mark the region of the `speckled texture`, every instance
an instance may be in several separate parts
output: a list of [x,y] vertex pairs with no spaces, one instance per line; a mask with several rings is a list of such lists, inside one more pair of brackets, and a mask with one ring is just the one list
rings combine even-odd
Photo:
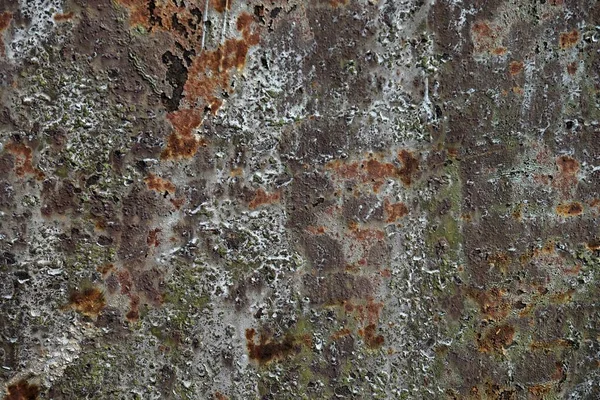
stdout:
[[600,233],[597,225],[600,214],[600,4],[591,0],[309,0],[31,0],[0,0],[0,399],[600,399]]

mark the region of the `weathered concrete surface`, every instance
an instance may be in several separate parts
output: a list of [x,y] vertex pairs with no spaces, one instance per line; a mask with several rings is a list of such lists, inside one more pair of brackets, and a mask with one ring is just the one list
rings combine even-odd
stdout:
[[600,5],[593,0],[454,0],[280,0],[0,0],[0,396],[9,399],[337,399],[600,399],[599,289],[600,277],[600,129],[599,125]]

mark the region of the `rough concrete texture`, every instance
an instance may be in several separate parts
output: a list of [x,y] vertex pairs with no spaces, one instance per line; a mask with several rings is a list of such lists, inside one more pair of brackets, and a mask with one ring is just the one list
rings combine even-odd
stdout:
[[600,2],[585,0],[0,0],[0,399],[600,399],[600,231]]

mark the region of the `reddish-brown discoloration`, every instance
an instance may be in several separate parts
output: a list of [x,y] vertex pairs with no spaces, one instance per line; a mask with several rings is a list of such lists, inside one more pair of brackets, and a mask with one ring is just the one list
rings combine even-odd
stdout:
[[265,192],[262,188],[255,191],[253,199],[250,202],[248,207],[251,209],[254,209],[262,205],[270,204],[278,202],[280,199],[281,194],[279,192],[269,193]]
[[228,397],[217,391],[214,395],[215,400],[228,400]]
[[66,13],[58,13],[54,14],[53,19],[57,22],[63,22],[71,20],[74,16],[74,14],[73,12],[70,12]]
[[399,171],[400,178],[404,184],[408,186],[412,183],[413,177],[419,170],[419,161],[412,153],[405,150],[401,150],[398,155],[398,159],[402,162],[402,166]]
[[331,335],[332,340],[336,340],[343,337],[351,335],[351,333],[350,329],[346,328],[344,328],[335,332],[335,333]]
[[219,96],[222,91],[231,92],[230,81],[233,69],[241,70],[245,65],[246,57],[250,47],[259,44],[259,34],[250,27],[254,18],[251,14],[243,13],[238,17],[236,25],[237,29],[242,35],[242,39],[228,39],[214,51],[205,51],[199,56],[195,58],[189,70],[189,77],[184,87],[188,104],[196,104],[201,99],[215,114],[223,102]]
[[150,190],[154,190],[162,194],[167,192],[170,194],[175,194],[176,188],[174,184],[167,180],[159,177],[153,174],[149,174],[144,180],[147,186]]
[[566,49],[574,47],[578,42],[580,38],[580,35],[578,31],[574,29],[575,30],[573,30],[569,32],[562,32],[559,37],[559,45],[561,49]]
[[0,56],[4,56],[5,54],[5,45],[2,37],[3,33],[8,27],[12,18],[13,14],[9,12],[4,12],[0,14]]
[[349,1],[350,0],[330,0],[330,5],[334,8],[341,7],[339,6],[344,6],[348,5]]
[[211,0],[211,3],[214,8],[217,12],[222,13],[227,10],[231,10],[231,4],[233,0]]
[[578,67],[578,63],[576,62],[572,62],[567,65],[567,71],[569,75],[575,75],[577,71]]
[[8,143],[6,146],[6,150],[15,156],[16,160],[16,166],[15,171],[17,175],[22,177],[26,174],[30,174],[35,176],[37,180],[42,180],[46,175],[39,169],[33,167],[32,163],[33,153],[32,149],[24,144],[20,143]]
[[94,287],[86,288],[81,291],[76,291],[71,294],[69,298],[69,305],[74,309],[84,315],[94,317],[98,315],[104,308],[106,304],[103,292],[99,289]]
[[201,146],[206,146],[206,141],[195,136],[193,130],[197,128],[202,122],[202,116],[198,110],[184,109],[173,112],[167,115],[167,117],[173,126],[174,131],[169,135],[167,145],[161,155],[161,159],[168,159],[189,158],[193,157]]
[[583,213],[583,207],[581,203],[577,202],[571,202],[559,204],[556,208],[556,212],[560,215],[564,217],[570,217],[577,216]]
[[156,228],[152,230],[150,230],[150,231],[147,238],[147,244],[150,246],[158,247],[160,245],[159,234],[162,230],[160,228]]
[[475,301],[479,306],[481,314],[487,319],[496,321],[502,319],[507,316],[510,309],[510,304],[505,297],[505,292],[497,288],[486,291],[472,288],[467,290],[467,295]]
[[500,45],[499,29],[496,26],[492,25],[487,21],[478,21],[473,24],[471,29],[472,33],[474,49],[475,53],[480,53],[489,52],[496,55],[502,55],[507,51],[504,47]]
[[387,198],[384,202],[384,207],[387,217],[386,222],[394,222],[408,214],[408,208],[404,203],[400,202],[396,203],[391,203]]
[[273,341],[267,338],[266,334],[261,334],[260,337],[259,344],[255,344],[254,339],[256,331],[252,328],[246,330],[246,337],[249,354],[250,359],[255,360],[261,364],[265,364],[275,360],[283,359],[287,356],[300,351],[300,346],[297,342],[296,338],[290,335],[286,335],[284,339],[280,342]]
[[509,65],[509,72],[511,76],[514,76],[519,74],[523,71],[524,65],[522,61],[512,61]]
[[8,386],[6,395],[3,400],[35,400],[39,398],[40,389],[39,386],[30,384],[25,380],[20,380],[18,382]]
[[561,156],[556,159],[556,163],[559,170],[558,176],[554,180],[552,184],[555,187],[560,190],[564,198],[568,196],[572,189],[576,187],[578,182],[577,173],[580,167],[578,161],[568,156]]
[[110,263],[109,264],[105,264],[99,266],[95,269],[103,275],[107,275],[107,274],[115,269],[114,264]]
[[381,335],[376,335],[376,328],[375,324],[370,324],[363,329],[359,330],[359,335],[363,337],[366,345],[370,348],[373,349],[379,348],[384,342],[384,337]]
[[511,325],[503,324],[503,325],[491,327],[485,334],[484,336],[478,339],[479,351],[487,353],[502,353],[506,347],[512,343],[514,338],[515,330]]

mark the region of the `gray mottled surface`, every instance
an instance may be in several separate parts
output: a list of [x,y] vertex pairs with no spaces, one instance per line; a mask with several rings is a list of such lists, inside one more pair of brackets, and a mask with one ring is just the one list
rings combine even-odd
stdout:
[[9,399],[594,399],[600,397],[599,291],[600,269],[600,159],[600,4],[590,0],[424,0],[249,0],[0,0],[0,396]]

